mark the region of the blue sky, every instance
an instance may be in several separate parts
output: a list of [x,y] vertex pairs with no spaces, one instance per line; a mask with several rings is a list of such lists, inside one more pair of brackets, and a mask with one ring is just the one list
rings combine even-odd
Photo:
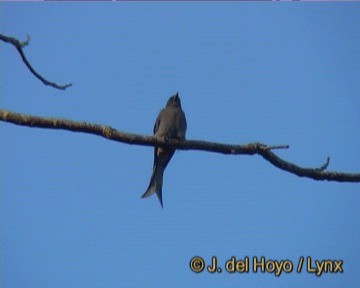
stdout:
[[[178,151],[165,171],[163,192],[164,210],[155,197],[140,199],[148,184],[153,160],[152,148],[121,144],[90,135],[15,126],[1,122],[0,126],[1,188],[1,276],[3,287],[295,287],[359,287],[360,230],[359,217],[360,184],[321,182],[298,177],[277,169],[257,156],[232,156],[196,151]],[[188,122],[187,138],[238,144],[259,141],[270,145],[289,144],[291,149],[276,152],[283,158],[306,167],[320,166],[330,155],[329,171],[359,172],[360,72],[360,3],[187,3],[1,3],[1,33],[23,39],[29,34],[32,42],[24,51],[34,67],[47,78],[60,84],[72,82],[74,86],[63,92],[44,86],[27,71],[14,48],[0,42],[1,68],[1,109],[48,117],[57,117],[109,125],[122,131],[150,135],[157,115],[170,96],[178,90]],[[294,263],[294,271],[277,277],[269,273],[193,273],[189,267],[190,258],[199,255],[209,264],[212,256],[216,256],[220,267],[230,258],[259,257],[281,261],[287,259]],[[304,271],[296,273],[296,266],[301,256],[319,260],[343,260],[344,273],[316,275]]]

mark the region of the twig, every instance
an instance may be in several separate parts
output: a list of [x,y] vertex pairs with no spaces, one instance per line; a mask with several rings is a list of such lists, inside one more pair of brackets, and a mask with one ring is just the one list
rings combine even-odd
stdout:
[[29,44],[30,39],[29,35],[27,35],[27,39],[23,42],[21,42],[15,38],[14,37],[10,37],[0,34],[0,38],[3,42],[12,44],[17,50],[19,53],[24,63],[33,75],[37,78],[44,84],[52,87],[57,89],[64,90],[72,85],[71,83],[69,84],[63,85],[59,85],[53,82],[51,82],[47,80],[38,73],[31,65],[27,59],[23,51],[23,47],[24,47]]
[[330,158],[328,155],[326,162],[320,167],[315,169],[321,171],[322,171],[326,170],[330,162]]
[[271,150],[276,149],[288,149],[289,145],[282,145],[270,146],[259,143],[251,143],[244,145],[234,145],[202,141],[188,140],[181,142],[174,140],[163,141],[153,137],[126,133],[116,130],[109,126],[79,122],[63,119],[39,117],[21,114],[3,110],[0,110],[0,121],[7,122],[23,126],[54,129],[67,130],[75,132],[81,132],[100,136],[110,140],[135,145],[155,146],[168,147],[173,147],[182,150],[198,150],[228,154],[233,154],[252,155],[256,154],[260,155],[266,160],[276,167],[301,177],[305,177],[317,180],[324,180],[342,182],[360,182],[360,173],[346,173],[331,171],[325,171],[329,163],[330,158],[319,168],[304,168],[286,161],[274,154]]

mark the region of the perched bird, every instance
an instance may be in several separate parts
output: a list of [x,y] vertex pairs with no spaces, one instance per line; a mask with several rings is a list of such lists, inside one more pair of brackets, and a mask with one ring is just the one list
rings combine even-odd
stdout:
[[[165,108],[161,110],[156,120],[153,132],[155,137],[163,140],[170,139],[175,139],[181,141],[185,140],[185,137],[187,126],[185,115],[181,107],[181,102],[177,92],[175,95],[171,96],[168,100]],[[162,207],[163,208],[162,195],[163,174],[176,149],[170,148],[154,147],[154,157],[153,170],[149,185],[146,191],[141,198],[144,198],[156,193]]]

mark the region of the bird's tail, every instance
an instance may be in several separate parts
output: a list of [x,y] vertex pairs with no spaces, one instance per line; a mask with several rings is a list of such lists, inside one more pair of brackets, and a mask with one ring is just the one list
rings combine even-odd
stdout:
[[146,191],[141,197],[141,198],[145,198],[150,196],[155,193],[156,193],[161,205],[161,207],[163,207],[162,196],[163,173],[163,169],[160,169],[162,168],[158,166],[156,170],[155,168],[151,177],[149,185]]

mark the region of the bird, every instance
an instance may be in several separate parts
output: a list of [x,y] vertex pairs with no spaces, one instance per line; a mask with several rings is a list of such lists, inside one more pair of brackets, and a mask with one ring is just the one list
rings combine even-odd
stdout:
[[[161,110],[155,122],[153,130],[154,137],[165,141],[168,139],[184,141],[187,128],[187,123],[184,111],[182,110],[180,98],[178,92],[169,98],[167,102],[166,107]],[[156,193],[157,196],[160,202],[161,207],[163,208],[162,194],[163,176],[164,171],[175,152],[175,148],[161,147],[154,146],[154,156],[153,169],[149,184],[147,189],[141,198],[146,198]]]

